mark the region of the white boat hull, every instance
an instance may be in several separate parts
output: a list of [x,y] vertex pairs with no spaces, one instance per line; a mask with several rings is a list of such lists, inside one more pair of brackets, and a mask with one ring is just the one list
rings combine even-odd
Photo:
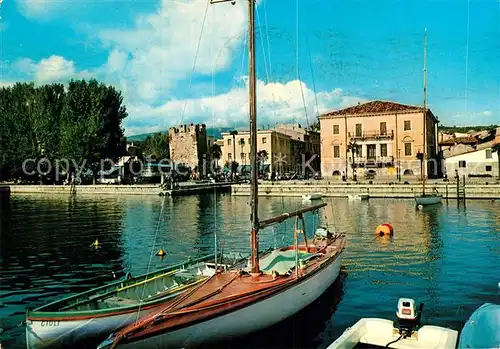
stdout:
[[[393,321],[384,319],[372,318],[363,318],[354,325],[346,330],[340,337],[327,347],[327,349],[351,349],[360,343],[384,347],[391,342],[396,341],[399,336],[398,330],[394,328]],[[442,327],[425,325],[418,330],[412,337],[402,339],[390,345],[391,348],[426,348],[455,349],[458,335],[457,331]]]
[[[341,252],[331,264],[306,280],[280,293],[234,312],[181,329],[169,332],[126,344],[118,344],[117,348],[143,349],[156,348],[183,347],[223,340],[234,337],[248,334],[271,326],[293,315],[313,302],[333,284],[339,275],[340,271],[342,253]],[[106,344],[104,343],[98,348],[107,348]]]
[[365,200],[369,199],[369,194],[353,194],[355,195],[350,195],[347,197],[351,200]]
[[322,198],[323,195],[320,193],[314,193],[312,194],[302,195],[303,200],[308,201],[314,200],[318,200]]
[[[26,324],[26,341],[28,349],[56,348],[63,347],[69,348],[78,347],[79,343],[91,340],[95,340],[99,343],[99,339],[103,340],[112,332],[116,331],[125,326],[134,322],[137,318],[137,312],[129,312],[131,313],[120,314],[113,316],[106,316],[106,317],[67,321],[38,321],[28,320]],[[151,309],[140,312],[141,316],[146,315]]]
[[441,203],[442,199],[442,196],[440,195],[427,195],[425,196],[419,196],[415,197],[416,204],[424,206],[429,205],[437,204]]

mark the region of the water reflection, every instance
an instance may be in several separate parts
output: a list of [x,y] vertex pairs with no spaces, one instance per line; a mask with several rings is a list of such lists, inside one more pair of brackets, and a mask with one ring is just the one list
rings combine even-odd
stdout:
[[[457,207],[452,203],[416,210],[413,200],[371,199],[367,201],[350,201],[343,199],[327,199],[328,206],[318,211],[318,215],[306,214],[307,235],[311,238],[318,222],[333,230],[345,232],[348,241],[342,265],[349,277],[342,281],[340,289],[334,290],[305,316],[290,319],[285,327],[279,325],[265,335],[252,337],[253,344],[244,344],[251,339],[229,343],[233,347],[243,346],[266,347],[305,347],[326,346],[362,316],[393,318],[398,297],[410,297],[425,303],[424,321],[459,329],[474,309],[486,301],[497,302],[497,274],[500,252],[500,202],[469,201],[466,209]],[[213,252],[215,233],[225,244],[225,251],[250,252],[249,198],[219,194],[175,198],[151,196],[100,197],[78,196],[71,198],[65,196],[15,195],[9,200],[0,202],[0,315],[3,327],[13,329],[0,334],[0,342],[9,348],[24,347],[23,328],[15,326],[23,320],[26,307],[35,307],[64,295],[100,285],[111,278],[111,271],[131,271],[133,275],[164,266],[188,257]],[[260,231],[261,249],[293,243],[293,223],[292,219]],[[305,205],[300,198],[260,198],[259,215],[264,219]],[[375,227],[385,222],[393,224],[395,234],[392,238],[375,237]],[[168,253],[163,260],[153,255],[161,247]],[[101,243],[102,248],[94,249],[89,246],[97,238]]]

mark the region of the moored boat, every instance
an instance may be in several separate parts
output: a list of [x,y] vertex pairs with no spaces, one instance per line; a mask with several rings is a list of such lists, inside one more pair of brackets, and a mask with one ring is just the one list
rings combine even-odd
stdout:
[[354,194],[348,195],[349,200],[365,200],[369,199],[369,194],[364,193],[360,193],[358,194]]
[[397,316],[398,323],[396,326],[392,320],[377,318],[363,318],[351,327],[347,329],[340,337],[327,347],[327,349],[350,349],[360,347],[380,348],[384,347],[397,348],[432,348],[455,349],[456,347],[458,332],[448,328],[429,325],[420,326],[420,320],[422,305],[417,315],[414,300],[403,298],[399,300]]
[[[255,58],[255,0],[248,0],[249,27],[248,32],[249,58],[249,96],[251,189],[250,191],[251,261],[245,268],[218,272],[203,282],[182,295],[164,302],[164,308],[113,334],[99,346],[100,349],[117,348],[127,348],[184,347],[219,341],[251,333],[275,324],[295,314],[317,299],[337,278],[340,272],[341,258],[345,244],[344,234],[331,233],[328,229],[318,229],[312,242],[308,242],[304,214],[308,212],[313,212],[325,207],[326,203],[304,208],[261,221],[258,216],[257,113]],[[285,246],[263,254],[259,253],[259,231],[274,224],[282,222],[292,217],[296,218],[293,245]],[[234,0],[211,0],[212,3],[226,2]],[[303,235],[305,241],[299,244],[299,235]]]
[[442,197],[443,196],[439,195],[425,194],[427,195],[423,195],[415,196],[415,200],[417,205],[427,206],[428,205],[438,204],[442,202]]
[[302,195],[302,199],[305,201],[317,200],[322,199],[323,195],[322,193],[309,193],[311,194],[306,194]]
[[[188,289],[202,282],[215,273],[215,265],[214,255],[210,255],[180,263],[146,274],[135,277],[126,276],[122,279],[97,288],[56,301],[26,312],[26,337],[27,347],[31,349],[73,347],[77,346],[82,342],[95,340],[97,344],[108,336],[112,332],[136,320],[141,315],[145,315],[161,305],[165,300],[173,298]],[[238,260],[228,256],[222,261],[217,264],[217,268],[229,268],[231,263]]]
[[251,333],[270,326],[293,315],[317,299],[337,278],[340,272],[341,256],[345,243],[343,235],[331,233],[323,229],[319,229],[312,243],[285,247],[263,255],[259,259],[261,273],[253,274],[251,265],[243,269],[218,273],[187,294],[168,301],[160,312],[146,316],[136,324],[128,326],[103,342],[98,348],[132,348],[183,347],[218,341]]

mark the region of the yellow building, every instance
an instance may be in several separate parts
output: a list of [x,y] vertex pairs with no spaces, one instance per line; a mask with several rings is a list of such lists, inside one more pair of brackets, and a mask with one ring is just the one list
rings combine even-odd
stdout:
[[441,172],[441,163],[437,156],[437,128],[438,120],[428,108],[426,115],[426,132],[424,136],[424,108],[419,106],[405,105],[397,103],[384,101],[374,101],[327,113],[320,117],[321,151],[321,163],[322,175],[326,177],[340,174],[345,171],[350,176],[354,168],[358,176],[369,173],[374,176],[420,176],[420,162],[417,158],[417,152],[423,152],[425,138],[427,146],[427,167],[424,161],[424,171],[428,177],[439,176]]
[[[285,173],[294,171],[291,155],[291,137],[275,130],[259,130],[257,133],[257,152],[265,151],[268,156],[260,161],[264,164],[270,165],[270,171],[275,171],[278,173]],[[250,133],[247,131],[239,131],[234,135],[227,132],[222,134],[222,142],[217,142],[223,144],[221,161],[223,163],[230,163],[234,161],[241,165],[250,165]]]

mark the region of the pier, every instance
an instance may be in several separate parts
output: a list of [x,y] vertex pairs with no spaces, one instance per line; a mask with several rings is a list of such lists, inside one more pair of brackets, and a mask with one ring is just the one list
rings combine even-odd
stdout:
[[[289,181],[277,182],[270,182],[264,181],[259,186],[259,196],[270,196],[300,197],[303,195],[313,193],[320,193],[327,197],[346,197],[357,194],[368,194],[372,198],[413,198],[422,191],[422,185],[418,182],[407,184],[373,184],[365,183],[361,184],[353,183],[341,183],[337,182],[333,183],[325,181],[312,181],[308,182],[302,181],[293,182]],[[467,199],[500,199],[500,184],[497,183],[493,184],[482,183],[466,184],[460,183],[461,189],[467,192]],[[442,183],[444,182],[434,183],[430,182],[428,186],[430,190],[434,188],[443,196],[443,199],[463,199],[461,192],[457,190],[457,184],[453,182]],[[250,188],[248,184],[239,184],[232,187],[232,195],[240,196],[245,196],[250,194]]]
[[[156,195],[174,196],[189,195],[207,193],[213,193],[214,191],[223,192],[230,192],[232,183],[225,182],[217,183],[208,183],[184,182],[178,184],[174,189],[168,190],[157,184],[121,185],[116,185],[112,184],[106,185],[101,184],[97,185],[78,185],[74,186],[64,185],[10,185],[10,191],[13,194],[54,194],[77,195],[81,194],[86,195]],[[9,190],[7,186],[5,190]]]

